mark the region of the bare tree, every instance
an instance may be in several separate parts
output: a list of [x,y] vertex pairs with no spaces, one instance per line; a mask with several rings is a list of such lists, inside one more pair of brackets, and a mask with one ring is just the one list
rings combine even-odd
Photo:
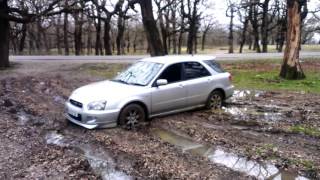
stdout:
[[228,3],[229,4],[226,12],[226,16],[229,17],[230,17],[229,32],[229,38],[228,36],[229,44],[228,42],[229,46],[229,51],[227,52],[231,53],[234,53],[234,44],[233,33],[234,29],[233,31],[234,22],[233,24],[234,20],[234,14],[236,11],[235,4],[229,0]]
[[159,31],[157,27],[156,22],[153,15],[152,5],[152,1],[150,0],[131,0],[129,1],[129,5],[133,10],[135,4],[139,4],[141,9],[142,17],[142,19],[146,35],[147,38],[151,56],[160,56],[165,54],[163,47],[162,40],[161,42]]
[[280,73],[281,78],[292,79],[300,79],[305,78],[305,75],[302,69],[301,65],[299,61],[299,51],[301,40],[300,36],[301,34],[301,21],[306,17],[307,13],[307,0],[287,0],[288,17],[287,30],[287,38],[286,47],[285,51],[282,65]]

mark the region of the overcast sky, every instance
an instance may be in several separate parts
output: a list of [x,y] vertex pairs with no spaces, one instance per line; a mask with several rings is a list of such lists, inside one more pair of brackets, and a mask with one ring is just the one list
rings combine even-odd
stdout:
[[[214,11],[213,13],[216,18],[220,24],[225,25],[229,24],[230,18],[226,17],[227,3],[227,1],[223,0],[222,1],[212,0],[207,0],[209,1],[213,1],[215,5],[214,6]],[[318,7],[319,9],[320,4],[320,0],[308,0],[308,7],[309,11],[313,11]],[[234,2],[238,2],[240,0],[234,0]],[[211,11],[213,10],[208,10]],[[284,1],[286,0],[282,0]]]

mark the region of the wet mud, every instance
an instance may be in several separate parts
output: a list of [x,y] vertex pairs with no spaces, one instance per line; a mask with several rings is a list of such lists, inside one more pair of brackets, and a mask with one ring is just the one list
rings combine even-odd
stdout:
[[320,179],[320,137],[317,133],[320,127],[320,95],[294,92],[280,92],[241,90],[236,91],[234,97],[227,101],[224,107],[220,110],[198,110],[154,119],[150,122],[143,124],[131,131],[119,128],[88,130],[68,122],[63,115],[65,101],[73,89],[82,85],[102,79],[82,72],[77,71],[73,68],[53,69],[49,72],[17,73],[1,74],[0,83],[0,159],[0,179],[281,179],[285,180],[298,179]]

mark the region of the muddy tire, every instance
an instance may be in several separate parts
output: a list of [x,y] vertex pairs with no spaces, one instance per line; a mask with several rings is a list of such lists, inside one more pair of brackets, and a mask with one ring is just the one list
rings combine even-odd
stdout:
[[224,97],[222,93],[222,92],[216,90],[212,92],[211,93],[208,98],[206,105],[206,108],[209,109],[220,109],[222,107],[223,101],[223,97]]
[[138,126],[139,123],[145,121],[146,119],[146,115],[144,110],[140,105],[136,104],[130,104],[123,108],[123,109],[120,114],[119,118],[118,123],[122,128],[130,130]]

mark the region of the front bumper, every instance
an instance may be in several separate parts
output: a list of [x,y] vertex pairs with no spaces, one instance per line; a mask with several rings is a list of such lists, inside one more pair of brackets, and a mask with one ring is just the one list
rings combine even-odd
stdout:
[[117,121],[120,110],[116,110],[96,111],[87,111],[82,108],[77,107],[71,104],[70,102],[66,102],[65,107],[65,117],[70,121],[85,128],[90,129],[98,128],[116,127],[117,125]]

